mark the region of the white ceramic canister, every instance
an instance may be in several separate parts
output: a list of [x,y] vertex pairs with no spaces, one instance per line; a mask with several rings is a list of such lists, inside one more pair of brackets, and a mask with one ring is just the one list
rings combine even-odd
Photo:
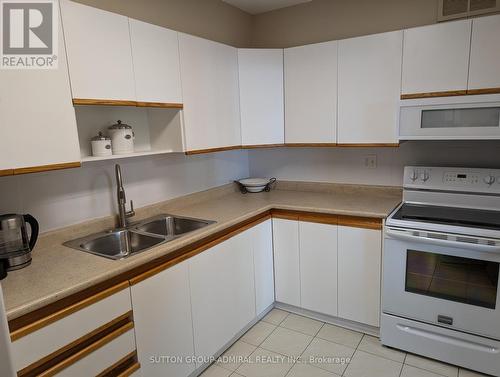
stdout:
[[110,137],[111,137],[112,149],[113,154],[125,154],[134,152],[134,133],[131,126],[128,125],[121,122],[121,120],[118,120],[117,123],[109,127],[108,129]]
[[99,132],[99,134],[91,139],[91,143],[92,155],[98,157],[108,156],[112,155],[112,149],[111,138],[106,136],[104,136],[102,132]]

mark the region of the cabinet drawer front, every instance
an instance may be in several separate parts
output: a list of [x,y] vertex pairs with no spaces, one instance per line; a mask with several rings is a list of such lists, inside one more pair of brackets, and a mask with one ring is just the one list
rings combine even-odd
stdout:
[[131,311],[131,306],[129,288],[128,287],[95,303],[69,315],[12,342],[12,350],[15,369],[19,370],[62,348],[72,342],[91,332],[117,318]]
[[136,350],[135,344],[134,331],[135,330],[131,329],[125,333],[71,365],[56,374],[56,376],[65,377],[82,377],[95,376],[108,368],[119,360],[125,357]]

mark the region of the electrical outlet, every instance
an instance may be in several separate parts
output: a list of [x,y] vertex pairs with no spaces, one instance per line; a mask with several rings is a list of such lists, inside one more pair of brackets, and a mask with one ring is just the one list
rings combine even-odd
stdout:
[[364,167],[370,169],[376,169],[377,167],[377,155],[368,155],[364,157]]

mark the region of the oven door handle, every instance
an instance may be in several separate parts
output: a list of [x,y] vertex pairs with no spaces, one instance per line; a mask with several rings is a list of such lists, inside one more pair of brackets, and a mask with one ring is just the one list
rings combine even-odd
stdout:
[[[448,247],[452,247],[476,251],[482,252],[495,253],[500,253],[500,245],[488,245],[476,243],[463,242],[459,241],[441,239],[411,234],[409,234],[409,231],[403,230],[398,230],[391,228],[385,228],[385,235],[390,238],[408,241],[423,243],[438,246]],[[467,236],[467,238],[474,239],[474,237]]]

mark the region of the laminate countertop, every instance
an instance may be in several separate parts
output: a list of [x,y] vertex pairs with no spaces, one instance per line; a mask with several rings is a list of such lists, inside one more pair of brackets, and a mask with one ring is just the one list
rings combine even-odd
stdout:
[[253,194],[241,194],[234,183],[138,209],[134,220],[139,220],[162,213],[212,220],[216,223],[144,252],[122,260],[112,260],[62,246],[63,242],[114,227],[115,217],[111,216],[46,233],[42,235],[32,255],[33,259],[31,265],[21,270],[10,272],[2,284],[8,320],[16,318],[123,273],[249,219],[271,209],[281,209],[366,217],[385,218],[402,200],[402,189],[394,187],[343,185],[337,184],[294,182],[278,182],[273,191]]

